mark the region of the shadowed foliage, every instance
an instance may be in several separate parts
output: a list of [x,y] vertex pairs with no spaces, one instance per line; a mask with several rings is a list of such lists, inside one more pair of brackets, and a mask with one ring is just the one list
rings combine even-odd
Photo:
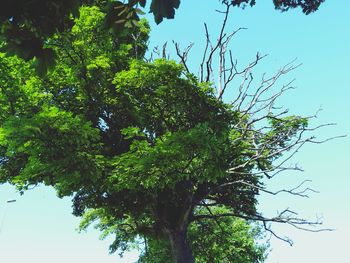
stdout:
[[[103,9],[107,14],[105,21],[105,25],[113,30],[116,35],[125,27],[133,27],[139,19],[139,15],[144,14],[140,8],[145,9],[147,2],[149,5],[149,12],[153,13],[156,23],[160,23],[165,18],[172,19],[175,15],[175,10],[179,8],[180,4],[180,0],[130,0],[126,3],[120,1],[108,0],[35,0],[31,1],[23,0],[2,0],[0,6],[0,38],[6,43],[1,48],[8,53],[16,54],[27,60],[37,57],[37,68],[41,74],[54,65],[55,59],[55,54],[50,47],[45,46],[46,39],[57,32],[62,32],[71,28],[74,24],[71,16],[78,16],[79,7],[83,5],[96,5]],[[305,15],[317,10],[320,5],[325,0],[273,0],[276,9],[286,11],[291,8],[301,7]],[[234,6],[255,5],[256,0],[236,0],[230,1],[224,0],[223,3],[230,3]]]

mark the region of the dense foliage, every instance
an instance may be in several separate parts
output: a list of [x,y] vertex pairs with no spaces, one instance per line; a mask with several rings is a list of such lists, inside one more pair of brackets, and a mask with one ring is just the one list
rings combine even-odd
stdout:
[[[264,262],[268,245],[258,245],[255,240],[260,240],[261,236],[261,229],[257,227],[253,228],[245,221],[232,217],[218,218],[217,220],[205,219],[190,224],[188,230],[188,239],[196,262],[205,263],[227,263],[234,262],[241,263]],[[159,263],[174,262],[169,256],[171,254],[171,248],[168,240],[164,239],[154,239],[150,240],[146,240],[146,248],[140,258],[140,263]],[[215,214],[229,211],[226,209],[218,208],[211,211]],[[207,213],[206,209],[203,209],[202,213]],[[199,215],[202,212],[198,211]]]
[[[249,122],[249,114],[240,112],[234,105],[227,104],[216,98],[210,83],[201,83],[194,75],[187,73],[183,66],[163,59],[150,62],[143,61],[149,30],[147,23],[141,19],[134,27],[123,30],[117,38],[105,25],[106,14],[96,7],[81,7],[79,19],[75,19],[71,29],[55,34],[45,42],[45,47],[50,47],[57,57],[57,64],[46,76],[39,78],[33,69],[34,60],[26,62],[14,56],[1,55],[0,66],[0,181],[13,183],[22,191],[41,183],[53,186],[60,196],[73,196],[74,215],[85,216],[84,226],[97,219],[113,223],[104,225],[112,228],[116,238],[112,247],[123,250],[143,236],[153,246],[158,246],[157,242],[165,240],[164,251],[171,250],[177,262],[193,262],[191,245],[198,262],[209,262],[217,254],[241,262],[256,262],[262,259],[262,251],[252,243],[252,239],[240,241],[235,230],[244,231],[242,238],[249,238],[247,225],[230,217],[225,219],[219,214],[229,210],[230,215],[241,217],[258,215],[256,209],[258,189],[262,186],[260,174],[254,171],[269,169],[274,161],[285,151],[289,141],[307,125],[307,119],[295,116],[283,117],[268,115],[269,127],[262,132],[257,132]],[[244,245],[247,252],[242,260],[231,241],[238,242],[238,246]],[[222,239],[217,239],[215,232],[224,230],[215,226],[216,218],[225,226]],[[206,240],[201,237],[203,227],[214,233]],[[209,249],[206,253],[199,252],[199,244]]]
[[[245,221],[232,217],[220,218],[216,220],[204,219],[199,222],[194,222],[189,225],[188,232],[188,239],[194,255],[196,262],[209,263],[227,263],[231,262],[244,263],[263,262],[267,253],[268,245],[257,244],[256,241],[261,241],[263,236],[262,231],[258,226],[252,227]],[[101,239],[111,235],[118,237],[114,243],[110,247],[111,254],[117,251],[121,254],[128,249],[138,249],[141,253],[138,263],[170,263],[174,262],[171,256],[171,247],[168,239],[161,237],[141,236],[137,233],[131,230],[136,228],[131,220],[122,222],[126,225],[125,232],[120,231],[120,225],[116,224],[115,218],[108,216],[100,209],[95,209],[85,213],[80,225],[80,230],[86,230],[91,224],[96,223],[94,227],[101,231]],[[216,214],[230,211],[222,208],[214,208],[212,213]],[[206,213],[205,209],[201,208],[198,213]],[[128,242],[118,242],[118,240],[128,240]]]

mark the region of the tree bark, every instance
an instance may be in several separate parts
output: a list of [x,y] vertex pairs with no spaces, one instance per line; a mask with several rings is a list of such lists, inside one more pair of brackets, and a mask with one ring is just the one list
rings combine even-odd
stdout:
[[177,263],[194,263],[195,261],[193,256],[192,251],[187,241],[186,236],[186,231],[182,230],[175,231],[173,230],[169,230],[167,231],[169,238],[172,252],[174,260]]

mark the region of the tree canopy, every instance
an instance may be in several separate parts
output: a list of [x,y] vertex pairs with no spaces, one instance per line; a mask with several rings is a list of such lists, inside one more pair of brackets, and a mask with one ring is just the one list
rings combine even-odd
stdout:
[[[213,85],[209,82],[203,82],[187,71],[184,65],[163,58],[150,62],[143,60],[147,45],[149,27],[146,21],[140,20],[133,27],[122,30],[117,37],[105,25],[106,14],[100,6],[81,7],[79,17],[74,19],[72,28],[55,34],[45,42],[45,48],[49,46],[58,59],[55,67],[42,77],[38,77],[33,67],[37,60],[25,61],[18,57],[1,54],[0,69],[0,181],[15,184],[21,192],[34,185],[43,184],[53,186],[60,197],[73,196],[73,213],[78,216],[86,215],[87,225],[89,220],[102,219],[111,222],[116,237],[114,248],[124,248],[143,236],[153,245],[160,240],[166,240],[176,262],[193,262],[194,258],[188,237],[193,234],[193,250],[202,263],[196,245],[200,240],[198,228],[206,227],[213,229],[212,221],[220,221],[230,228],[241,221],[226,218],[238,217],[266,222],[274,221],[295,224],[298,220],[284,215],[290,211],[285,211],[278,217],[266,220],[257,210],[257,195],[265,189],[261,179],[280,168],[273,163],[295,146],[304,143],[301,136],[306,130],[308,119],[298,116],[285,116],[286,112],[275,113],[271,110],[277,96],[264,99],[260,96],[290,69],[284,68],[275,76],[269,79],[263,79],[261,86],[252,96],[248,94],[251,75],[244,76],[246,89],[241,87],[239,97],[233,103],[225,103],[215,95]],[[259,259],[259,253],[254,252],[255,247],[250,245],[247,249]],[[221,253],[219,248],[212,249],[213,253]],[[225,234],[226,239],[237,239]],[[231,249],[218,241],[224,248]]]

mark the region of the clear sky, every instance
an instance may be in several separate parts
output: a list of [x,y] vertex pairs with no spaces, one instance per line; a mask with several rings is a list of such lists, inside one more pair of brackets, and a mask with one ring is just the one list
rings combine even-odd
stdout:
[[[243,65],[253,58],[257,51],[270,54],[257,69],[256,76],[265,72],[273,74],[279,67],[294,59],[303,64],[300,68],[286,77],[285,81],[295,78],[297,89],[286,94],[279,103],[289,108],[291,112],[296,114],[313,115],[321,106],[323,110],[312,124],[317,125],[324,123],[334,122],[338,125],[315,132],[320,139],[350,133],[350,124],[348,115],[350,111],[350,85],[349,81],[350,63],[350,37],[349,33],[350,21],[349,15],[350,1],[326,0],[318,12],[308,16],[303,16],[299,10],[281,14],[273,9],[272,0],[259,0],[256,7],[243,10],[235,9],[230,16],[229,28],[247,27],[249,29],[239,33],[233,41],[231,47],[239,62]],[[278,210],[289,207],[299,212],[300,216],[312,219],[322,215],[325,228],[335,228],[334,232],[314,233],[305,232],[275,224],[274,229],[279,235],[287,235],[295,241],[293,247],[273,238],[271,240],[272,251],[266,263],[315,262],[319,263],[340,262],[348,262],[348,241],[350,234],[350,191],[349,166],[350,160],[350,136],[320,145],[310,145],[301,150],[293,160],[303,167],[306,172],[300,173],[286,173],[268,184],[273,189],[297,185],[301,180],[308,179],[312,180],[311,186],[321,193],[311,195],[309,199],[292,197],[285,195],[272,198],[261,196],[259,209],[267,215],[272,215]],[[120,260],[117,255],[108,256],[108,246],[111,240],[99,241],[98,232],[92,229],[86,233],[79,234],[75,230],[80,220],[72,216],[69,198],[58,199],[50,188],[39,187],[20,196],[9,185],[2,185],[0,189],[0,262],[12,263],[27,262],[43,263],[82,262],[86,263],[99,262],[123,262],[130,263],[136,261],[137,255],[131,253]],[[181,5],[175,20],[165,21],[158,26],[151,22],[152,29],[150,45],[154,46],[175,40],[185,46],[191,42],[195,44],[190,55],[189,65],[193,71],[197,72],[204,39],[203,23],[207,22],[211,35],[216,36],[222,19],[214,10],[220,7],[215,0],[185,0]],[[16,203],[7,204],[6,199],[17,199]],[[230,92],[225,99],[230,100]]]

